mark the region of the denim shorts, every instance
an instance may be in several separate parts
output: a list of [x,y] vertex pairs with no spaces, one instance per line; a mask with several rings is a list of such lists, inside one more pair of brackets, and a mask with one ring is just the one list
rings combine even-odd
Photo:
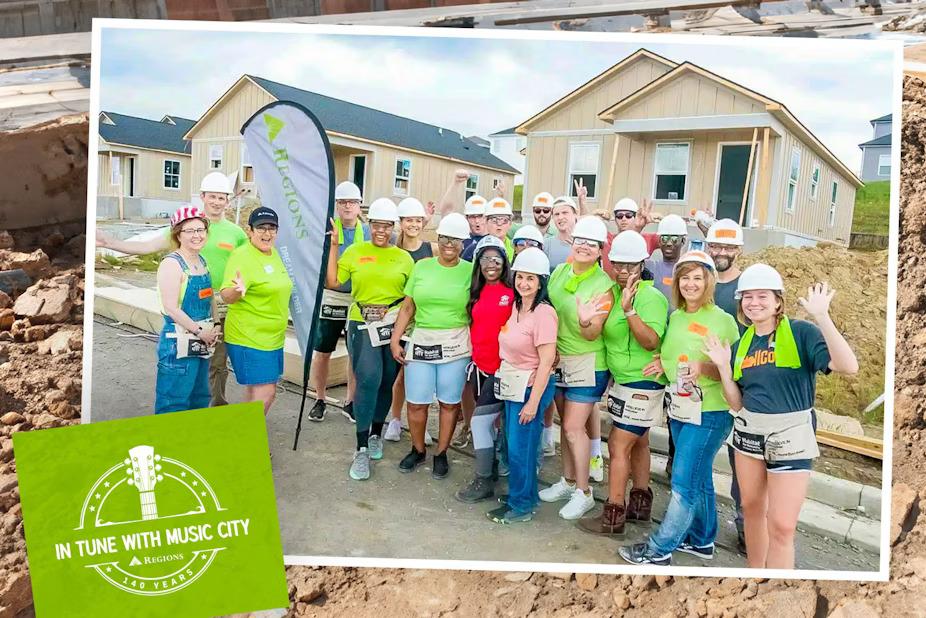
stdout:
[[467,356],[459,359],[444,363],[434,363],[418,361],[409,361],[405,366],[405,380],[406,402],[414,404],[431,404],[435,397],[438,401],[447,404],[456,404],[461,402],[463,387],[466,381],[466,370],[472,358]]
[[227,343],[228,356],[231,362],[237,382],[242,385],[276,384],[283,373],[283,361],[284,357],[283,348],[271,351],[265,351],[235,344]]
[[608,386],[610,379],[610,374],[608,370],[603,370],[599,371],[595,371],[595,386],[568,387],[556,386],[556,394],[564,396],[566,400],[579,403],[596,403],[600,401]]

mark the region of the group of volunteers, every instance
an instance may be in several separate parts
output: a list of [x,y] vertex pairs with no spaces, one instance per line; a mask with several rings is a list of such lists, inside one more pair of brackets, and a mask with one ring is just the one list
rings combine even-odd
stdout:
[[[669,418],[671,494],[661,522],[645,542],[620,547],[618,554],[629,563],[667,565],[676,551],[711,560],[718,527],[712,472],[713,459],[726,441],[732,469],[738,528],[750,567],[794,568],[794,534],[817,449],[814,406],[816,373],[857,373],[857,358],[828,315],[833,292],[826,283],[813,285],[799,302],[813,322],[786,316],[784,282],[771,266],[756,263],[741,272],[736,264],[744,244],[742,228],[732,220],[697,219],[705,238],[703,250],[689,248],[688,223],[675,213],[656,218],[649,203],[620,198],[612,211],[617,233],[610,233],[602,217],[588,213],[586,188],[577,182],[573,197],[539,193],[530,203],[533,223],[513,228],[513,208],[502,196],[461,198],[468,174],[460,169],[438,204],[425,206],[415,198],[374,200],[361,221],[362,192],[350,182],[338,184],[312,366],[317,398],[309,419],[323,421],[330,356],[344,333],[349,357],[348,401],[342,412],[355,424],[356,444],[348,475],[357,481],[370,479],[375,461],[384,459],[384,441],[400,441],[404,406],[412,447],[396,464],[408,474],[427,461],[429,410],[436,400],[439,427],[430,472],[438,480],[449,475],[448,448],[473,442],[475,473],[455,494],[465,504],[498,498],[488,517],[501,524],[531,521],[540,502],[563,502],[558,515],[592,534],[623,536],[627,521],[650,522],[653,507],[648,430]],[[98,235],[99,245],[136,254],[173,246],[157,272],[165,323],[158,345],[157,413],[203,406],[221,403],[225,346],[237,379],[268,411],[282,370],[282,346],[291,284],[273,245],[279,223],[273,210],[261,206],[250,215],[247,235],[223,217],[229,194],[212,173],[202,183],[204,210],[183,207],[171,219],[170,236],[136,244]],[[604,399],[612,423],[608,437],[608,496],[598,516],[590,482],[605,478],[598,404]],[[554,456],[554,416],[559,417],[562,475],[554,485],[538,490],[538,472],[545,456]],[[422,240],[421,234],[434,214],[439,214],[436,244]],[[508,494],[496,495],[496,482],[507,475]],[[642,232],[656,222],[656,233]]]

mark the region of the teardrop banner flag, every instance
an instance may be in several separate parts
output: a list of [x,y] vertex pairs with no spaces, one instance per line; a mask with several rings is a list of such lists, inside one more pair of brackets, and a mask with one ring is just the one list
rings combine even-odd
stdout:
[[290,312],[301,353],[304,357],[303,394],[292,449],[297,447],[305,403],[312,354],[316,320],[320,306],[330,243],[330,238],[326,233],[334,208],[334,167],[329,140],[317,117],[304,106],[288,101],[276,101],[260,109],[245,122],[241,129],[253,168],[262,205],[273,209],[279,215],[280,225],[275,245],[294,285],[290,305]]

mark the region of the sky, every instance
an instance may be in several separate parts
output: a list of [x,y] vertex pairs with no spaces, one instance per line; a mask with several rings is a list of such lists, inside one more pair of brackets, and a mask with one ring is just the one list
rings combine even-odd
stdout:
[[869,120],[893,112],[894,54],[867,41],[822,41],[795,39],[735,38],[711,39],[661,35],[644,39],[625,34],[581,40],[558,36],[554,40],[342,34],[104,29],[101,36],[100,109],[158,120],[167,114],[196,119],[245,73],[451,129],[466,135],[483,136],[517,125],[641,47],[678,62],[689,61],[784,104],[853,171],[859,172],[862,154],[858,144],[873,138]]

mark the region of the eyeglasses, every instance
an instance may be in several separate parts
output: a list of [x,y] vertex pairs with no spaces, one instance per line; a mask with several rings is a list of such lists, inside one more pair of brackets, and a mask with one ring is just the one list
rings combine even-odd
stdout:
[[739,246],[729,245],[723,245],[719,244],[709,243],[707,247],[709,251],[715,253],[720,254],[724,253],[729,254],[735,254],[739,250]]
[[265,224],[263,225],[259,225],[254,228],[257,231],[263,233],[269,233],[273,234],[278,232],[278,226],[271,224]]
[[379,232],[389,231],[394,227],[394,223],[390,222],[371,222],[370,225],[371,230]]
[[459,243],[462,244],[462,240],[455,238],[443,235],[439,235],[437,239],[438,244],[443,245],[451,245]]
[[573,246],[588,246],[592,248],[596,248],[600,247],[600,243],[594,240],[583,238],[573,238]]
[[336,206],[343,207],[359,206],[362,202],[359,200],[336,200]]
[[198,235],[205,235],[208,229],[204,228],[192,228],[190,229],[184,229],[179,233],[186,234],[191,236]]
[[532,211],[536,214],[550,214],[552,211],[552,209],[548,207],[547,208],[539,207],[534,207]]
[[636,214],[629,211],[618,211],[614,213],[615,220],[632,219],[636,218]]
[[632,263],[610,261],[611,264],[615,272],[619,273],[625,271],[632,273],[642,264],[638,262]]
[[479,261],[481,265],[488,266],[492,266],[501,267],[504,262],[503,258],[496,256],[489,256],[488,255],[480,257]]
[[542,247],[541,243],[531,239],[521,238],[513,241],[514,247],[520,247],[525,246],[538,248]]
[[679,245],[683,243],[685,236],[669,235],[660,235],[660,243],[666,245]]
[[502,225],[511,222],[511,217],[507,215],[492,215],[487,217],[487,221],[491,222],[498,225]]

